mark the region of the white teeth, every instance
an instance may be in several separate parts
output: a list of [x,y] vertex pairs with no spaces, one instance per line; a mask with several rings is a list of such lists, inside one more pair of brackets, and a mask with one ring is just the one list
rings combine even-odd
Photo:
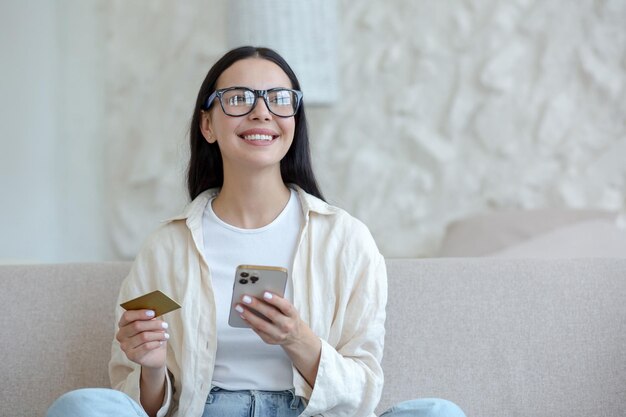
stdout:
[[273,139],[274,138],[270,135],[255,134],[251,135],[246,135],[242,137],[246,140],[259,140],[268,141]]

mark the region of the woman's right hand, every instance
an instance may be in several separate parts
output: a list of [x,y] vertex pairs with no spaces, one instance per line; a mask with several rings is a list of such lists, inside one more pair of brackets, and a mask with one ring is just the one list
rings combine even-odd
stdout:
[[123,313],[119,322],[119,329],[116,335],[116,338],[120,344],[122,350],[128,359],[144,367],[155,369],[161,369],[165,367],[166,363],[167,341],[170,335],[166,332],[167,324],[163,321],[154,318],[154,312],[150,310],[128,310]]

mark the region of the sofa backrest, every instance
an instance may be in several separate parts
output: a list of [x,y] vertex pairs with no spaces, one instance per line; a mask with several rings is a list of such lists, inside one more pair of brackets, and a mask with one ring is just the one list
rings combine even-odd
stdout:
[[[476,258],[466,259],[389,260],[389,297],[385,356],[383,360],[386,382],[379,412],[396,402],[417,397],[442,397],[458,403],[470,417],[504,416],[571,417],[594,415],[617,416],[626,414],[626,259],[560,260],[518,260]],[[0,347],[0,417],[42,417],[47,407],[61,394],[75,388],[109,386],[107,367],[114,330],[113,308],[120,283],[129,270],[129,263],[0,266],[0,294],[2,341]]]
[[449,258],[443,259],[388,261],[389,291],[386,347],[383,365],[387,379],[379,411],[398,401],[415,397],[441,397],[454,401],[471,417],[549,417],[626,416],[626,259],[546,259]]
[[67,264],[12,266],[0,266],[0,304],[5,310],[0,316],[0,327],[2,331],[2,341],[0,349],[0,417],[43,417],[47,409],[58,396],[70,390],[83,387],[109,387],[108,366],[112,339],[114,335],[114,305],[120,285],[130,267],[130,263],[99,263],[95,264]]

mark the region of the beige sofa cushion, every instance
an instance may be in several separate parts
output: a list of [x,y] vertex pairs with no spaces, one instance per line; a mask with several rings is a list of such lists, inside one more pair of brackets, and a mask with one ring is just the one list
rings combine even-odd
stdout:
[[455,221],[448,226],[437,255],[439,257],[452,257],[485,256],[499,251],[552,231],[581,222],[595,219],[614,220],[617,214],[612,212],[595,210],[543,209],[535,210],[515,210],[487,213],[473,216]]
[[69,264],[14,266],[0,266],[0,305],[4,309],[0,317],[0,327],[2,331],[2,345],[0,349],[0,417],[43,417],[46,409],[61,393],[81,387],[109,387],[108,366],[111,345],[114,335],[114,305],[121,282],[130,268],[130,263],[99,263],[95,264]]
[[496,257],[539,258],[560,258],[603,257],[610,258],[626,258],[626,228],[619,227],[617,222],[604,219],[597,219],[583,222],[560,228],[527,240],[499,251],[486,255]]
[[444,397],[459,404],[468,417],[507,417],[512,416],[555,417],[626,416],[626,271],[626,259],[546,259],[448,258],[446,259],[389,261],[389,294],[386,347],[383,362],[386,380],[380,410],[398,401],[418,397]]

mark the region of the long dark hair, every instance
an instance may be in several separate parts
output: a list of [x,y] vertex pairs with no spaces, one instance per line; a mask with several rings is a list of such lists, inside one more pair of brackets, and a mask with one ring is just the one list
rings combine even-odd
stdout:
[[[224,178],[222,157],[217,143],[210,144],[205,139],[200,130],[201,112],[204,103],[211,93],[215,91],[218,78],[224,71],[237,61],[248,58],[260,58],[268,60],[278,65],[288,76],[294,89],[300,90],[300,86],[295,74],[284,59],[276,52],[268,48],[260,47],[244,46],[232,50],[227,53],[212,66],[201,86],[194,109],[189,133],[190,139],[190,158],[187,173],[187,182],[189,195],[192,201],[202,192],[210,188],[222,186]],[[280,163],[281,175],[284,183],[294,183],[310,194],[323,199],[314,175],[311,162],[307,123],[303,102],[295,116],[295,126],[293,142],[287,153]]]

